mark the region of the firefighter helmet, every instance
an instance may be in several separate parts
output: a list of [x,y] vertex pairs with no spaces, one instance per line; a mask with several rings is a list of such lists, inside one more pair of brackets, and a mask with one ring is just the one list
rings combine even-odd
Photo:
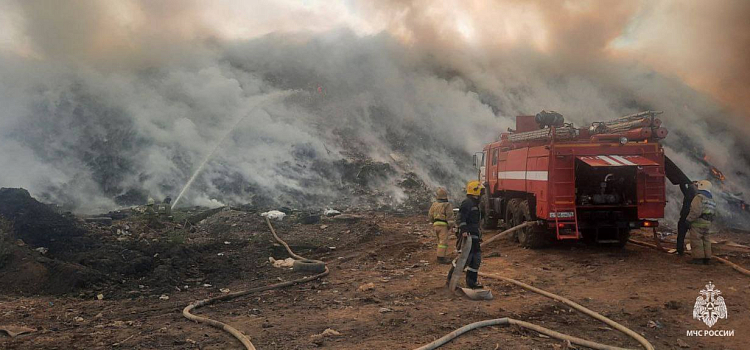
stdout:
[[436,198],[439,200],[447,200],[447,193],[445,189],[441,187],[442,188],[438,188],[436,192]]
[[466,191],[467,195],[480,196],[483,187],[479,181],[474,180],[468,182],[466,187]]
[[699,190],[707,191],[711,191],[712,187],[712,183],[710,181],[706,180],[701,180],[696,182],[696,188]]

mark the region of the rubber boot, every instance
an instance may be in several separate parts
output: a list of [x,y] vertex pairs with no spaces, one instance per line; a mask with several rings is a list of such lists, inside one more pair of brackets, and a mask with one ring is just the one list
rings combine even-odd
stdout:
[[702,262],[705,265],[710,265],[711,263],[710,258],[704,258]]
[[689,261],[690,264],[704,264],[703,259],[696,259],[694,258]]
[[468,288],[475,289],[479,289],[483,288],[483,286],[477,282],[478,275],[477,272],[467,271],[466,274],[466,283]]

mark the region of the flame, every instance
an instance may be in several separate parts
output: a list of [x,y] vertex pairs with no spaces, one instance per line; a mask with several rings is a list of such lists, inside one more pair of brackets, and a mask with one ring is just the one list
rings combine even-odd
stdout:
[[711,172],[714,177],[715,178],[723,182],[726,179],[723,173],[716,168],[712,166],[711,167]]

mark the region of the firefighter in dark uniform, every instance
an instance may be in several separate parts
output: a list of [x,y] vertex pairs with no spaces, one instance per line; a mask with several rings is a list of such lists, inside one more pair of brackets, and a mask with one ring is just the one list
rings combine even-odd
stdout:
[[479,207],[481,191],[483,187],[479,181],[470,181],[467,185],[466,189],[467,197],[461,204],[459,208],[459,223],[458,227],[460,236],[459,239],[472,239],[471,249],[466,264],[467,268],[466,277],[466,281],[467,287],[474,289],[483,288],[477,281],[479,268],[481,263],[481,251],[480,244],[481,240],[480,223],[480,212]]
[[697,190],[694,183],[687,184],[680,184],[679,186],[684,196],[678,224],[678,230],[676,246],[677,253],[680,255],[684,254],[685,245],[684,241],[689,228],[687,221],[687,217],[690,211],[692,201],[696,195]]

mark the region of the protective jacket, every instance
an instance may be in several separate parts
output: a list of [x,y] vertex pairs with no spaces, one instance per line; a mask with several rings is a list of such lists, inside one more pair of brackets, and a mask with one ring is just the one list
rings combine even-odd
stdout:
[[696,194],[691,203],[690,211],[686,219],[690,223],[690,227],[697,228],[708,228],[713,220],[716,213],[716,204],[712,197],[711,193],[700,189]]
[[428,215],[430,220],[434,226],[445,226],[452,227],[454,223],[454,219],[453,208],[451,204],[446,200],[439,199],[431,205]]
[[459,228],[460,232],[466,232],[479,237],[480,235],[480,213],[478,205],[480,200],[469,197],[468,196],[461,204],[459,211]]

